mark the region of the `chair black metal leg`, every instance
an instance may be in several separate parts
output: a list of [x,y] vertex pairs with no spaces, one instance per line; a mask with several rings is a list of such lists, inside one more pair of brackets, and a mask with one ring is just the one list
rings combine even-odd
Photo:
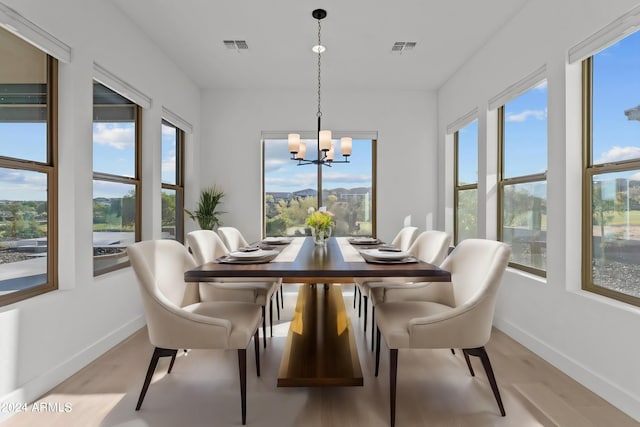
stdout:
[[390,379],[389,377],[390,385],[390,426],[393,427],[395,426],[396,402],[396,394],[397,372],[398,353],[398,349],[390,349]]
[[376,328],[376,343],[375,364],[375,377],[379,376],[378,375],[379,369],[380,354],[381,338],[381,333],[379,328]]
[[267,338],[266,329],[266,308],[263,304],[262,308],[263,334],[264,347],[265,349],[267,344],[266,341],[266,336]]
[[475,374],[472,366],[470,360],[468,351],[465,349],[463,349],[463,354],[471,376],[475,376]]
[[270,321],[270,334],[272,338],[273,336],[273,299],[271,299],[270,302],[270,311],[269,315]]
[[169,365],[167,373],[170,374],[172,370],[174,363],[176,359],[177,354],[177,350],[173,350],[173,355],[171,356],[171,360]]
[[147,372],[143,386],[136,406],[136,412],[140,409],[154,373],[158,363],[159,357],[175,357],[177,350],[167,349],[163,348],[155,347]]
[[366,332],[367,328],[367,316],[368,308],[367,310],[368,302],[368,296],[363,296],[364,302],[364,332]]
[[360,296],[358,300],[358,316],[360,319],[362,312],[362,298],[363,296],[361,290],[360,292]]
[[464,352],[468,352],[468,354],[479,357],[481,360],[491,387],[495,398],[497,402],[501,415],[505,417],[506,413],[500,395],[499,391],[492,367],[490,362],[489,357],[484,347],[478,347],[480,348],[468,349],[463,350]]
[[277,316],[278,322],[280,319],[280,304],[279,295],[278,291],[275,292],[276,298],[276,304],[277,312]]
[[260,377],[260,363],[259,342],[259,333],[257,328],[254,337],[254,347],[255,353],[256,367],[257,377]]
[[452,354],[455,355],[455,351],[452,347],[452,349],[450,349]]
[[283,291],[283,287],[281,284],[280,288],[280,292],[281,304],[282,309],[284,309],[284,298]]
[[371,309],[372,313],[371,314],[371,350],[373,353],[374,349],[374,340],[375,318],[375,307],[372,303]]
[[353,303],[353,307],[355,310],[356,306],[356,302],[358,290],[358,286],[354,283],[354,288]]
[[246,349],[238,349],[239,374],[240,378],[241,400],[242,422],[242,426],[246,424]]

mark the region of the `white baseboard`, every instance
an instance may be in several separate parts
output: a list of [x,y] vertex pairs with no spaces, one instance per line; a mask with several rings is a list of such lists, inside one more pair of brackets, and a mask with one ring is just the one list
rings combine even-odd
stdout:
[[636,420],[640,422],[640,398],[629,391],[624,389],[598,374],[579,362],[534,336],[511,322],[495,317],[494,326],[511,337],[566,374]]
[[[19,388],[0,398],[0,406],[4,403],[28,403],[34,401],[71,376],[141,328],[146,324],[144,316],[140,315],[87,347],[83,350],[75,354],[65,361],[38,376],[24,384]],[[0,411],[0,423],[14,414]]]

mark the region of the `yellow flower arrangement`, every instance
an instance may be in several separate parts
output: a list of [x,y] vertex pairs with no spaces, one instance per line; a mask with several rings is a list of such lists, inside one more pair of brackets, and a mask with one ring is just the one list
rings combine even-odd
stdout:
[[307,226],[320,231],[326,231],[334,225],[332,217],[329,213],[318,211],[313,211],[307,218],[305,223]]

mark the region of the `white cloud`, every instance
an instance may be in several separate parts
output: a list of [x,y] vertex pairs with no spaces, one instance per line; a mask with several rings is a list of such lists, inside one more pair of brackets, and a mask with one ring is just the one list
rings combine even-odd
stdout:
[[630,177],[631,180],[635,180],[640,181],[640,172],[635,174]]
[[176,128],[170,126],[162,125],[162,134],[165,136],[175,137],[176,133]]
[[506,122],[523,122],[530,118],[533,118],[537,120],[544,120],[547,114],[546,109],[544,110],[525,110],[520,113],[514,114],[508,114],[506,118]]
[[369,185],[371,184],[371,175],[363,174],[359,175],[343,173],[339,172],[324,172],[323,175],[323,180],[326,182],[336,182],[357,184],[358,183]]
[[315,188],[317,184],[317,179],[315,171],[313,167],[314,172],[310,173],[297,173],[292,175],[291,177],[283,178],[276,177],[266,178],[265,183],[268,187],[285,187],[285,191],[290,191],[289,188],[295,187],[295,190],[299,190],[307,188]]
[[134,145],[135,137],[133,125],[124,127],[121,125],[110,123],[94,123],[94,135],[93,139],[95,143],[108,146],[120,150],[131,149]]
[[284,165],[292,163],[292,161],[288,159],[270,158],[272,159],[265,159],[264,166],[265,172],[269,173],[270,172],[275,172],[279,170]]
[[0,168],[0,183],[2,184],[0,190],[0,200],[46,200],[47,181],[46,175],[42,173],[17,171],[18,170],[4,169]]
[[545,80],[533,88],[535,90],[545,90],[547,87],[547,80]]
[[609,150],[603,153],[594,163],[606,163],[636,158],[640,158],[640,147],[634,146],[628,146],[624,147],[614,146]]
[[175,155],[166,159],[162,163],[162,171],[163,173],[170,172],[175,172],[176,161],[176,157]]

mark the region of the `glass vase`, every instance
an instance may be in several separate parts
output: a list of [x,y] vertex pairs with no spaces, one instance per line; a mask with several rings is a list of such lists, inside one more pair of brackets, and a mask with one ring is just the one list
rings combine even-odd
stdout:
[[331,235],[331,229],[330,227],[326,229],[315,228],[311,228],[311,231],[313,239],[315,244],[319,246],[326,246],[327,241]]

